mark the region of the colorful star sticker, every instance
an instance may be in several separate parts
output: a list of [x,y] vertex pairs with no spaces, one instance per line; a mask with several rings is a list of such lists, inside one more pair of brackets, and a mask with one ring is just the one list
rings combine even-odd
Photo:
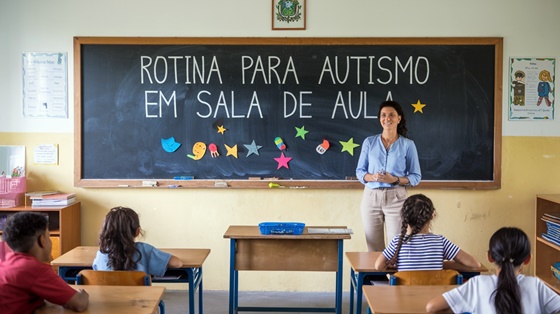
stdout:
[[281,167],[285,167],[285,168],[289,169],[289,167],[288,162],[293,158],[289,157],[285,157],[284,153],[282,151],[281,155],[282,156],[278,158],[274,158],[278,163],[278,165],[277,170],[281,168]]
[[301,137],[304,141],[305,139],[305,135],[310,132],[306,130],[305,131],[305,126],[300,127],[302,128],[295,127],[297,133],[295,137]]
[[347,151],[349,154],[353,156],[354,148],[360,146],[359,144],[355,144],[353,141],[353,137],[346,142],[342,141],[339,141],[342,146],[343,146],[341,152]]
[[230,155],[236,158],[238,158],[237,144],[232,147],[230,147],[226,144],[224,144],[225,148],[226,148],[227,152],[226,156],[230,156]]
[[250,156],[252,154],[260,155],[258,150],[263,147],[262,146],[256,144],[255,140],[252,140],[254,141],[250,144],[244,144],[244,145],[248,150],[246,157]]
[[223,127],[225,126],[221,125],[219,126],[218,127],[218,131],[216,132],[223,134],[224,134],[224,133],[227,129]]
[[426,104],[422,104],[419,99],[416,104],[411,104],[415,109],[413,113],[418,112],[423,113],[423,112],[422,108],[426,106]]

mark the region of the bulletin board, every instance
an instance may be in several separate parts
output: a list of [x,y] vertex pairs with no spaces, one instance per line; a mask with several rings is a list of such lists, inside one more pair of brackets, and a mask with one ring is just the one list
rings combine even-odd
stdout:
[[196,38],[74,37],[75,136],[75,187],[136,187],[141,186],[193,188],[269,188],[270,181],[287,188],[363,188],[354,175],[363,140],[382,131],[377,115],[379,104],[388,98],[399,102],[404,109],[408,130],[407,136],[417,145],[422,173],[421,188],[464,189],[497,189],[501,183],[502,38]]

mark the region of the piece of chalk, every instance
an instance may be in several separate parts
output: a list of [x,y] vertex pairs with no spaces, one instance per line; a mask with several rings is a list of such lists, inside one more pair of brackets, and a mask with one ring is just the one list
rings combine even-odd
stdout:
[[129,187],[129,185],[125,184],[121,185],[118,185],[118,187]]
[[176,188],[181,187],[181,185],[168,185],[169,188]]
[[192,180],[195,178],[192,176],[176,176],[175,175],[174,180]]
[[270,182],[269,184],[269,188],[284,188],[284,186],[282,186],[276,183]]

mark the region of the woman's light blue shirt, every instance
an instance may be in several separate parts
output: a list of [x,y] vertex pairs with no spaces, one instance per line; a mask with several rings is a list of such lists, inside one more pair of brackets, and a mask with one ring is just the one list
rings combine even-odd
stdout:
[[[164,276],[171,254],[162,251],[149,244],[142,242],[136,242],[136,248],[140,251],[142,258],[137,262],[136,270],[143,271],[150,275],[157,276]],[[93,262],[92,268],[95,270],[112,270],[108,264],[108,255],[98,251],[96,257]]]
[[413,141],[401,135],[389,148],[388,152],[381,141],[381,134],[372,136],[367,137],[362,144],[361,151],[356,170],[356,175],[359,181],[366,185],[368,188],[373,189],[383,187],[391,187],[391,183],[373,182],[364,182],[364,176],[368,173],[374,173],[384,171],[399,177],[407,177],[412,187],[418,185],[421,179],[421,172],[417,149]]

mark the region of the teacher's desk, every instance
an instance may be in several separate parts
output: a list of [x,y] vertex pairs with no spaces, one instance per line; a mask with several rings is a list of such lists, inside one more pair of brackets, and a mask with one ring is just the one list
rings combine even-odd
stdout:
[[[258,226],[234,226],[229,227],[223,237],[230,239],[230,278],[229,301],[229,313],[233,314],[241,311],[282,312],[331,312],[342,313],[342,275],[343,253],[343,240],[351,238],[350,234],[309,234],[306,226],[301,235],[262,235]],[[240,307],[238,301],[239,271],[309,271],[336,272],[335,293],[335,308],[258,307]],[[345,227],[309,227],[313,228],[347,228]]]

